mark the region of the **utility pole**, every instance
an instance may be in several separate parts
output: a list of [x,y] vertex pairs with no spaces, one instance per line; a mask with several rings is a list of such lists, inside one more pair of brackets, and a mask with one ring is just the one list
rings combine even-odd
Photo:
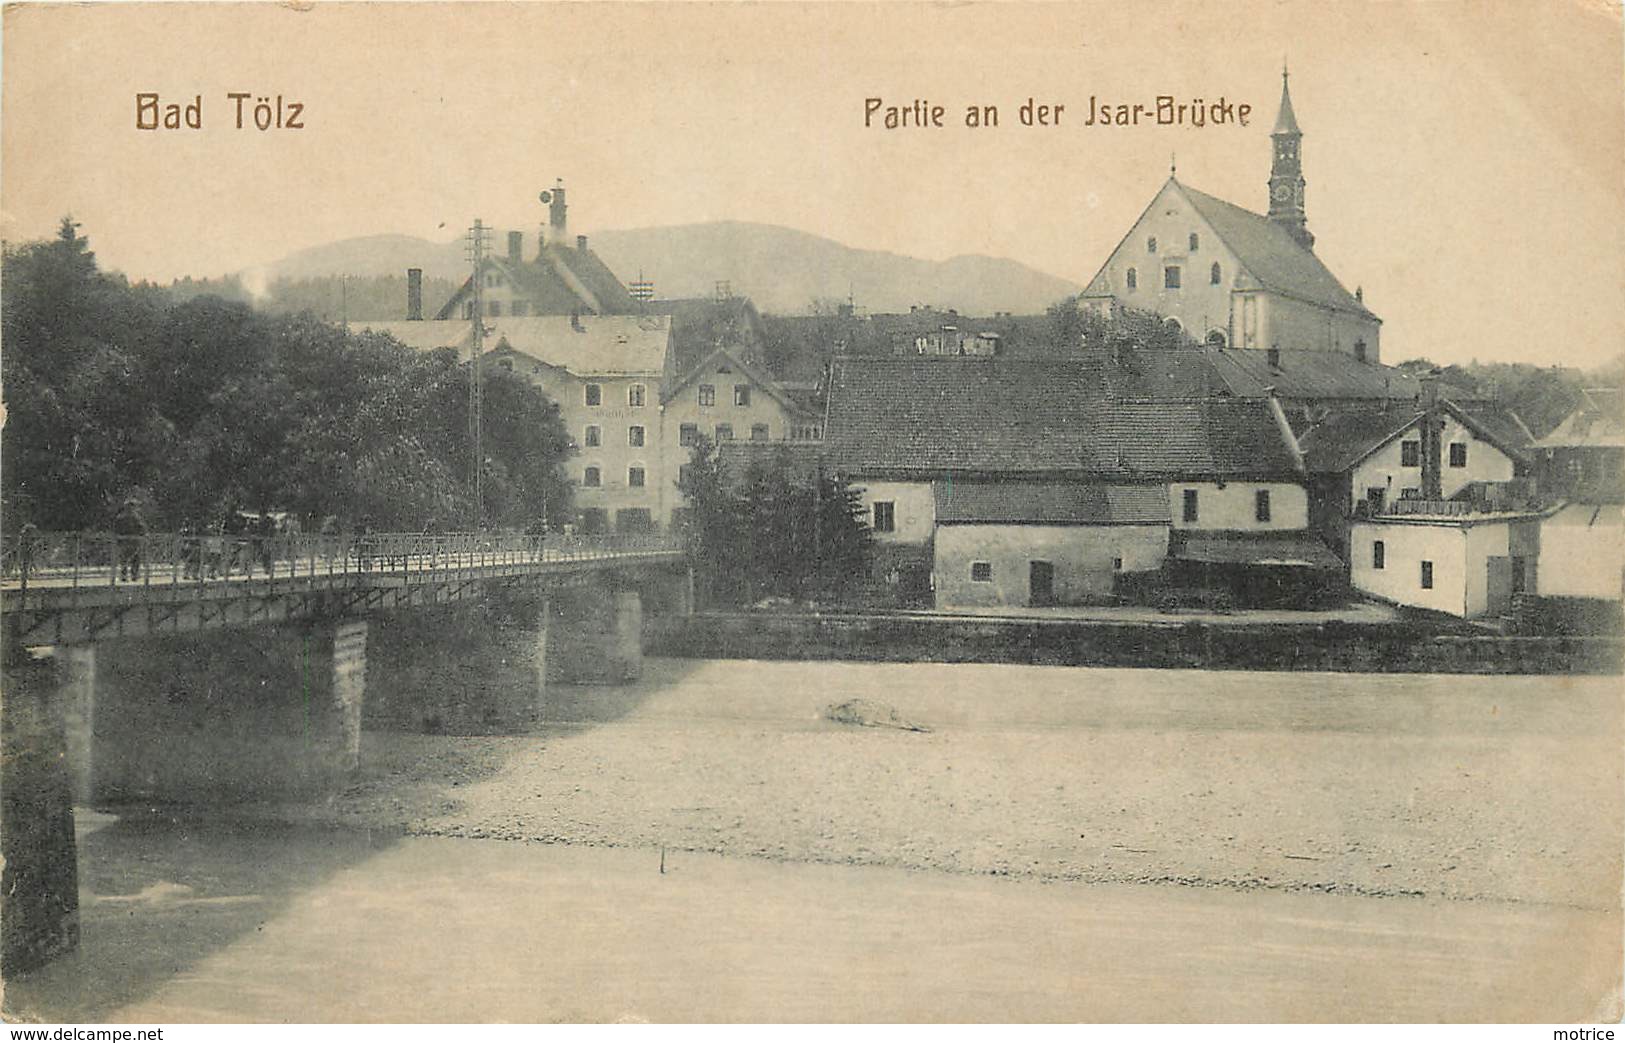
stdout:
[[475,532],[483,531],[483,396],[482,359],[484,334],[483,263],[489,245],[490,231],[477,217],[466,237],[466,255],[471,264],[473,297],[471,304],[472,333],[469,402],[469,414],[471,449],[471,469],[470,484],[473,491],[472,527]]

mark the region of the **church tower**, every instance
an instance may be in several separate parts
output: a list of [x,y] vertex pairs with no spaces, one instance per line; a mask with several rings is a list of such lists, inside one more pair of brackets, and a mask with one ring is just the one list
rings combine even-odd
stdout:
[[1293,113],[1288,86],[1288,71],[1283,67],[1283,86],[1278,116],[1272,132],[1273,156],[1269,185],[1269,218],[1283,226],[1306,248],[1312,249],[1315,237],[1307,230],[1304,195],[1306,183],[1302,175],[1301,140],[1303,136]]

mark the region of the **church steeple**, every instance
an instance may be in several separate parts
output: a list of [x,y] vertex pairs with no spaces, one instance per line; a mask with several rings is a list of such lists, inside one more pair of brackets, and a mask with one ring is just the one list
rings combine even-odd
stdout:
[[1272,132],[1273,156],[1269,185],[1269,217],[1283,226],[1306,248],[1313,248],[1314,236],[1307,230],[1304,197],[1306,183],[1302,175],[1301,158],[1302,132],[1297,123],[1291,102],[1288,83],[1289,73],[1283,63],[1283,82],[1279,113]]

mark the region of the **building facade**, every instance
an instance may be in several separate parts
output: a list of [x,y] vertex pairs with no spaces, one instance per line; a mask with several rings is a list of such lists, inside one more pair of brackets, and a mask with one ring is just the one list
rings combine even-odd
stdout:
[[1268,215],[1257,214],[1182,184],[1172,174],[1086,287],[1079,306],[1106,316],[1123,307],[1154,312],[1179,325],[1198,341],[1218,347],[1343,352],[1363,362],[1380,362],[1380,319],[1365,306],[1361,292],[1350,294],[1313,252],[1314,238],[1306,226],[1301,140],[1284,73],[1280,114],[1273,133]]

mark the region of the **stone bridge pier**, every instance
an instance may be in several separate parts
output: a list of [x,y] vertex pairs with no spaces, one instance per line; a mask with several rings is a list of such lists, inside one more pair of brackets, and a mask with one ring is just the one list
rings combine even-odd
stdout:
[[[683,571],[509,595],[533,623],[497,641],[471,616],[454,636],[434,629],[448,617],[430,614],[467,609],[403,610],[374,618],[326,618],[51,647],[10,647],[3,658],[3,748],[0,752],[4,877],[0,892],[0,974],[25,973],[73,947],[78,938],[77,865],[73,834],[73,807],[141,803],[178,805],[309,798],[333,791],[350,781],[360,763],[364,703],[406,699],[405,689],[448,687],[447,662],[499,653],[498,682],[530,695],[531,709],[539,713],[548,684],[627,684],[640,678],[645,629],[691,609],[688,574]],[[368,650],[385,660],[374,664],[377,680],[369,689]],[[506,656],[516,641],[531,643],[531,655]]]

